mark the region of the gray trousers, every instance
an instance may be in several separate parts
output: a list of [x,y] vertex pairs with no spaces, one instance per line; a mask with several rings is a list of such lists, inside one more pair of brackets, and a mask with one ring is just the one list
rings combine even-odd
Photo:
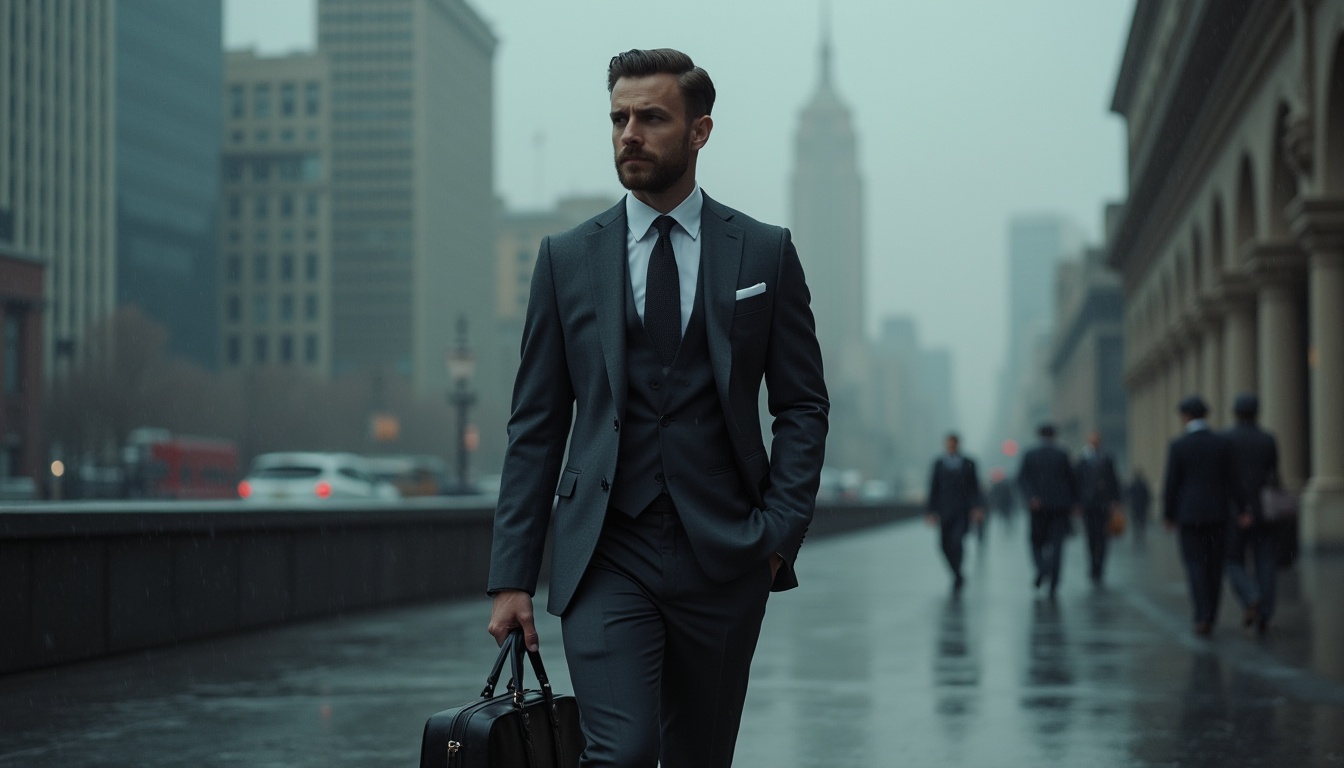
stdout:
[[617,511],[609,511],[595,555],[562,621],[564,644],[587,745],[581,764],[585,768],[652,768],[660,762],[662,768],[727,768],[731,766],[751,665],[772,580],[767,561],[731,583],[714,583],[702,572],[670,499],[662,495],[636,519]]

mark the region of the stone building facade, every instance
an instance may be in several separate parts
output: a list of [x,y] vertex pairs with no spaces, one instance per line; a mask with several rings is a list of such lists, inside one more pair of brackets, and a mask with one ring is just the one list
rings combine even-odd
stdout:
[[1138,0],[1111,107],[1128,122],[1129,196],[1114,228],[1107,260],[1121,274],[1125,298],[1126,382],[1130,400],[1129,430],[1133,463],[1154,474],[1161,469],[1167,440],[1177,431],[1176,402],[1184,393],[1199,392],[1210,402],[1215,425],[1226,425],[1235,393],[1258,391],[1263,425],[1278,435],[1283,482],[1304,494],[1302,534],[1307,545],[1344,547],[1344,240],[1344,0],[1227,0],[1197,4]]

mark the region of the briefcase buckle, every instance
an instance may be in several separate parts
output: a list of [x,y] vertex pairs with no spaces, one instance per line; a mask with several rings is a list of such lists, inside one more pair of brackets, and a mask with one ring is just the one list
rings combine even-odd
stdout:
[[460,742],[450,740],[447,744],[447,753],[450,758],[459,751],[462,746]]

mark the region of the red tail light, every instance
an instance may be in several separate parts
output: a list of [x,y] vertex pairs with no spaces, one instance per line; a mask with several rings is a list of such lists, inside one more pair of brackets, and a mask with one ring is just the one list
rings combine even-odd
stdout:
[[318,498],[325,499],[330,497],[332,490],[331,485],[326,481],[321,481],[316,484],[314,491]]
[[243,499],[251,498],[252,492],[252,486],[246,481],[241,481],[238,485],[237,489],[239,497]]

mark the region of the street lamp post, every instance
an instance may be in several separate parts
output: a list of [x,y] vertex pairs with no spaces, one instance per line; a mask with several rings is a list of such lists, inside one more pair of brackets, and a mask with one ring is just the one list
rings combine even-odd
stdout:
[[457,323],[457,343],[447,356],[448,377],[453,385],[449,395],[449,402],[457,408],[457,479],[454,494],[466,494],[472,492],[473,488],[468,480],[469,453],[467,444],[468,434],[468,415],[470,407],[475,403],[476,394],[470,387],[475,374],[476,362],[474,353],[467,341],[468,320],[465,314],[459,316]]

